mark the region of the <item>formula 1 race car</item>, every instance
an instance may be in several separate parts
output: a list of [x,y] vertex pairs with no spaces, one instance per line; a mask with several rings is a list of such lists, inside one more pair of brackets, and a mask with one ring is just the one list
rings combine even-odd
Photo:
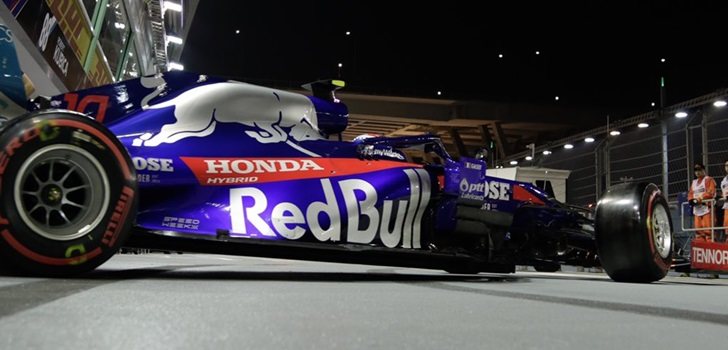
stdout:
[[[9,58],[1,88],[6,100],[27,106],[25,114],[5,121],[0,130],[0,264],[25,273],[58,276],[74,275],[94,269],[124,247],[440,269],[455,273],[514,272],[516,265],[530,265],[541,271],[556,271],[561,265],[600,266],[616,281],[652,282],[664,277],[671,265],[673,233],[668,205],[655,184],[628,184],[611,187],[593,211],[560,203],[532,184],[488,177],[483,159],[450,156],[438,137],[428,135],[394,138],[370,137],[348,142],[332,139],[347,127],[348,109],[333,93],[344,85],[336,79],[305,84],[311,96],[185,72],[165,73],[26,102],[17,89],[21,70]],[[414,162],[413,152],[422,155],[426,162]]]

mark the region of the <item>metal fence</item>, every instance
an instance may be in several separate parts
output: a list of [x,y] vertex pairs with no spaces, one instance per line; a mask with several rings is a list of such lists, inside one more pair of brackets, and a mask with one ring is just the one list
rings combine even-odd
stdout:
[[[718,187],[725,174],[724,165],[728,158],[728,105],[714,103],[728,99],[728,88],[659,110],[639,115],[543,145],[535,145],[536,158],[530,163],[542,167],[570,170],[566,191],[567,203],[585,206],[594,205],[609,186],[625,182],[650,182],[659,186],[670,202],[676,241],[675,248],[678,253],[685,256],[694,232],[681,229],[681,201],[686,200],[686,194],[694,177],[693,166],[697,161],[706,165],[708,174],[716,180]],[[522,159],[531,152],[523,152],[506,158],[505,162]],[[693,219],[686,217],[691,215],[689,210],[684,210],[686,227],[692,227]],[[620,135],[610,135],[611,131],[619,131]],[[719,240],[723,231],[718,230]]]
[[599,172],[595,171],[597,166],[597,160],[596,143],[591,143],[571,149],[561,149],[552,151],[550,155],[543,155],[541,163],[541,167],[570,170],[571,173],[567,181],[566,192],[567,202],[579,205],[586,205],[592,203],[596,203],[597,197],[597,185],[599,182]]
[[[594,204],[609,186],[625,182],[652,182],[659,186],[672,204],[676,204],[680,195],[688,191],[690,183],[694,177],[692,165],[697,162],[705,163],[709,175],[715,178],[718,184],[725,175],[723,164],[728,160],[728,107],[715,107],[712,102],[726,94],[716,93],[673,106],[661,112],[653,112],[631,118],[628,122],[616,123],[612,126],[586,132],[537,149],[538,155],[535,164],[542,167],[570,170],[571,174],[567,181],[567,203],[581,205]],[[685,111],[688,116],[681,118],[675,117],[676,111]],[[596,141],[588,143],[583,140],[586,136],[593,137]],[[618,130],[622,133],[614,137],[607,132]],[[547,149],[552,153],[547,155],[541,153]],[[573,148],[564,148],[564,144],[571,144]],[[521,157],[517,155],[507,160]]]

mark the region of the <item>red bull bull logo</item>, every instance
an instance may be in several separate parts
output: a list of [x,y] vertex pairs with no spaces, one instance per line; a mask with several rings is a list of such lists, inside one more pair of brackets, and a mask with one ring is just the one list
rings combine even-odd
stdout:
[[156,147],[162,144],[171,144],[190,137],[205,137],[213,133],[218,124],[235,123],[243,125],[249,128],[244,134],[263,144],[285,143],[307,155],[317,157],[318,155],[300,146],[299,141],[323,139],[317,125],[317,116],[313,105],[307,97],[302,95],[239,82],[225,82],[199,86],[184,92],[172,99],[145,108],[158,109],[174,107],[175,122],[163,125],[158,133],[144,134],[132,143],[136,146]]

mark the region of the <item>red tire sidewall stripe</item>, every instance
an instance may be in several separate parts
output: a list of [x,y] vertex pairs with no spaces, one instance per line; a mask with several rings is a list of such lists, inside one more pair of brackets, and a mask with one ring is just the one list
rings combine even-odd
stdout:
[[652,257],[656,264],[663,269],[669,269],[669,263],[666,263],[659,253],[656,249],[654,242],[654,230],[652,218],[653,210],[653,205],[658,195],[660,195],[660,191],[654,191],[650,196],[647,207],[647,214],[646,218],[648,221],[647,225],[648,229],[647,231],[648,235],[650,250],[652,254]]
[[116,157],[122,170],[124,177],[127,181],[133,180],[132,174],[124,156],[123,156],[121,152],[116,146],[105,134],[98,130],[89,126],[89,125],[76,121],[72,120],[53,120],[58,125],[63,125],[78,128],[90,133],[94,135],[98,138],[102,140],[112,151]]
[[88,253],[70,258],[54,258],[45,256],[37,253],[31,250],[15,239],[15,237],[6,228],[0,233],[7,243],[17,251],[26,257],[41,264],[59,266],[77,264],[93,258],[102,253],[102,249],[98,247]]
[[125,223],[129,212],[129,206],[128,201],[134,201],[134,190],[127,186],[123,186],[122,193],[128,197],[127,204],[124,209],[119,220],[119,225],[115,229],[114,233],[112,236],[112,238],[108,244],[109,247],[113,247],[119,235],[119,231],[121,230]]
[[[18,241],[10,231],[6,227],[0,234],[12,248],[30,260],[47,265],[59,266],[80,264],[103,253],[100,242],[96,242],[100,246],[85,254],[68,258],[56,258],[43,255],[33,251]],[[57,119],[52,121],[57,125],[66,126],[83,130],[90,133],[98,138],[112,151],[118,162],[126,181],[134,181],[134,178],[125,158],[121,152],[111,139],[99,130],[78,121],[63,119]],[[128,215],[130,206],[126,206],[122,215],[122,221],[119,222],[123,225]],[[129,200],[134,201],[134,191],[129,188]],[[126,189],[129,187],[125,186],[122,188]]]
[[653,255],[657,253],[654,242],[654,233],[653,235],[654,229],[652,219],[652,213],[654,201],[659,192],[655,191],[650,196],[647,206],[647,212],[646,216],[647,224],[647,231],[649,242],[649,246],[651,251]]

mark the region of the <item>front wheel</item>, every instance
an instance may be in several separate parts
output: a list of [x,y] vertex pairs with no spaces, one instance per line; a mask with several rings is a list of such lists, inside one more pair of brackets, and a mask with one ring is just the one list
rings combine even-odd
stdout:
[[63,276],[89,271],[104,262],[117,251],[128,235],[135,214],[137,190],[133,166],[123,145],[104,127],[85,116],[65,111],[44,111],[13,120],[5,127],[0,135],[0,254],[14,269],[33,274]]
[[668,203],[655,184],[620,184],[609,189],[597,204],[595,219],[595,232],[599,259],[604,269],[613,280],[623,282],[639,282],[646,283],[656,281],[665,277],[672,263],[673,247],[673,230]]

